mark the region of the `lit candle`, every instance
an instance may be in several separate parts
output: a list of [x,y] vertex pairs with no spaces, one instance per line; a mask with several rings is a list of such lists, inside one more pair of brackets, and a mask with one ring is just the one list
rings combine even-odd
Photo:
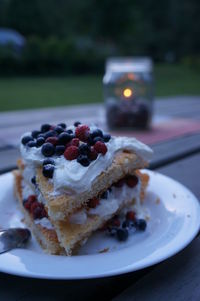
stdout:
[[125,88],[123,91],[123,96],[126,98],[130,98],[131,97],[133,93],[132,89],[128,88]]

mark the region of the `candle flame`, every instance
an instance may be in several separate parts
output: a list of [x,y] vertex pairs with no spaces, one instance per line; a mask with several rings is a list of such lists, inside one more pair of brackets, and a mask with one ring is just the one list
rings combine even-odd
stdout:
[[125,90],[124,88],[123,94],[125,98],[130,98],[132,96],[133,92],[130,88],[126,88]]

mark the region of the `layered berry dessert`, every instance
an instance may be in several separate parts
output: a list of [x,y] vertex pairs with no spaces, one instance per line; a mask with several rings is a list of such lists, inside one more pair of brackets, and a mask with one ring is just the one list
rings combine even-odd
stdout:
[[148,175],[138,170],[147,166],[153,151],[147,146],[134,138],[120,137],[112,137],[95,126],[90,126],[77,122],[71,126],[61,123],[57,125],[43,124],[39,130],[35,130],[22,136],[20,147],[22,157],[18,162],[18,170],[14,171],[16,194],[25,217],[25,222],[30,228],[45,251],[52,254],[61,254],[72,255],[84,244],[94,231],[105,228],[110,235],[115,236],[122,241],[128,238],[129,228],[145,230],[146,226],[145,216],[141,204],[144,198],[146,187],[148,183]]

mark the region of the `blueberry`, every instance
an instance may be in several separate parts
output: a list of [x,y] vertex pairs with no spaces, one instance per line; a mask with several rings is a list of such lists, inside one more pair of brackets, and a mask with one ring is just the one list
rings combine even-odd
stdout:
[[32,177],[31,181],[32,183],[32,184],[36,185],[36,177],[34,177],[36,176]]
[[63,132],[64,130],[64,128],[60,126],[56,126],[54,129],[54,131],[55,131],[59,134]]
[[98,137],[103,137],[103,132],[99,129],[94,130],[91,134],[92,139],[93,138]]
[[44,138],[47,139],[48,137],[52,137],[57,136],[58,133],[54,130],[50,130],[45,133],[44,134]]
[[63,154],[65,150],[65,146],[63,145],[57,145],[55,149],[55,153],[58,157],[59,156]]
[[42,170],[44,177],[51,178],[53,177],[54,167],[53,165],[49,164],[43,166],[43,172]]
[[51,126],[50,124],[45,124],[41,125],[41,132],[45,133],[46,132],[50,130]]
[[21,143],[25,145],[30,141],[33,141],[33,138],[30,136],[25,136],[21,139]]
[[53,159],[49,158],[44,160],[43,161],[43,166],[45,165],[52,164],[50,165],[55,165],[55,163]]
[[120,229],[122,228],[118,229],[117,228],[116,236],[117,234],[117,239],[120,241],[126,241],[128,237],[129,234],[127,229],[126,228]]
[[147,226],[147,224],[145,220],[143,219],[136,219],[135,223],[134,224],[137,229],[142,231],[146,231],[145,230]]
[[81,164],[81,165],[86,167],[87,166],[91,163],[90,162],[87,156],[85,155],[79,155],[77,159],[77,162]]
[[98,136],[93,139],[94,144],[98,141],[104,142],[104,139],[101,137]]
[[33,138],[37,138],[38,136],[41,132],[36,130],[32,131],[32,136]]
[[88,155],[90,151],[90,147],[86,144],[84,143],[80,145],[78,150],[79,152],[79,154],[84,155]]
[[70,129],[65,131],[69,134],[73,134],[73,131]]
[[64,123],[60,123],[56,126],[62,127],[64,130],[66,128],[66,124]]
[[123,228],[129,228],[130,226],[130,221],[129,220],[125,220],[124,222],[123,220],[122,227]]
[[108,197],[108,191],[105,191],[101,196],[102,199],[107,199]]
[[28,147],[36,147],[37,146],[36,141],[29,141],[27,144]]
[[46,142],[48,143],[43,144],[41,150],[42,154],[46,157],[50,157],[50,156],[54,155],[55,151],[55,147],[50,143]]
[[88,144],[92,146],[93,144],[94,146],[94,142],[92,137],[91,136],[90,134],[87,141]]
[[74,121],[74,126],[77,127],[82,123],[78,121],[76,121],[75,123]]
[[107,134],[104,134],[103,137],[104,142],[109,142],[110,138],[111,140],[111,135]]
[[58,144],[63,145],[65,145],[72,139],[70,134],[65,132],[64,132],[60,134],[59,133],[58,140]]
[[36,143],[38,147],[44,144],[45,142],[45,138],[43,137],[38,137],[36,141]]

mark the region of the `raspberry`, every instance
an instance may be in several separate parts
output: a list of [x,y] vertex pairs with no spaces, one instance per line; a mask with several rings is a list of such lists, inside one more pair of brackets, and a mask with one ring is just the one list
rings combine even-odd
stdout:
[[32,203],[30,207],[30,212],[33,213],[36,208],[41,206],[39,206],[40,204],[36,201]]
[[79,145],[79,139],[77,138],[73,138],[70,143],[71,146],[74,146],[78,147]]
[[126,219],[129,220],[134,221],[136,216],[135,217],[135,212],[133,211],[128,211],[126,215]]
[[107,147],[103,142],[99,141],[97,141],[94,146],[94,150],[95,149],[97,153],[101,153],[101,154],[105,155],[107,151]]
[[93,161],[97,159],[98,155],[98,154],[94,148],[95,147],[91,147],[89,155],[89,159]]
[[115,185],[113,186],[120,188],[124,185],[125,181],[126,180],[122,179],[117,182],[113,184]]
[[76,138],[79,138],[81,141],[86,142],[87,142],[89,135],[90,130],[88,126],[86,125],[81,125],[77,127],[75,131]]
[[68,160],[73,160],[77,158],[78,156],[78,147],[74,146],[70,146],[65,150],[64,155],[64,157]]
[[47,142],[48,142],[54,145],[56,145],[58,142],[58,138],[56,137],[49,137],[44,141]]
[[126,184],[131,188],[133,188],[137,185],[138,181],[138,178],[134,175],[129,175],[131,176],[127,176],[125,179]]
[[35,195],[30,195],[28,198],[23,201],[23,205],[25,208],[26,209],[29,211],[30,211],[31,206],[36,200],[36,199]]
[[27,201],[31,203],[36,201],[36,196],[34,195],[30,195],[27,200]]
[[89,208],[95,208],[99,203],[99,199],[95,197],[91,199],[90,199],[87,205],[88,205]]

